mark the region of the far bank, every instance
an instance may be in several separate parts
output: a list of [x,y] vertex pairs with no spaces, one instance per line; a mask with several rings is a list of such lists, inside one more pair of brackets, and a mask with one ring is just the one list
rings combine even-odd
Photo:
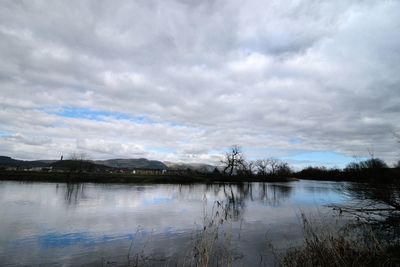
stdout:
[[97,173],[83,172],[79,173],[63,172],[50,172],[18,171],[8,171],[2,170],[0,173],[0,180],[6,180],[30,182],[54,182],[77,183],[82,183],[86,182],[95,183],[150,183],[179,184],[202,183],[227,182],[231,183],[252,182],[289,182],[298,180],[297,178],[289,177],[282,177],[246,176],[229,176],[205,174],[192,174],[170,175],[169,174],[153,175],[125,173]]

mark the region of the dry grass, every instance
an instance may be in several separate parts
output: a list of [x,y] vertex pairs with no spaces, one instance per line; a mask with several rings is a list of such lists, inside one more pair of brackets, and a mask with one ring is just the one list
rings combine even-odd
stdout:
[[196,233],[193,243],[186,256],[183,265],[184,266],[206,267],[207,266],[232,266],[233,262],[232,251],[232,228],[231,221],[232,217],[230,209],[221,202],[217,201],[212,205],[211,213],[207,214],[206,209],[207,204],[204,205],[204,216],[202,229]]
[[365,228],[360,230],[351,229],[347,229],[340,231],[332,231],[325,226],[319,227],[312,223],[302,214],[304,230],[304,244],[299,248],[293,249],[280,257],[279,262],[279,266],[302,267],[314,266],[319,267],[367,266],[400,266],[400,262],[395,253],[389,253],[387,248],[382,246],[373,233]]
[[[305,215],[301,214],[304,236],[304,241],[302,245],[291,249],[282,254],[276,254],[276,265],[284,267],[344,267],[367,266],[400,266],[400,246],[388,246],[389,242],[384,242],[373,233],[368,226],[358,227],[348,227],[339,231],[326,223],[309,220]],[[233,266],[235,262],[234,251],[235,244],[232,239],[232,210],[224,202],[215,201],[211,209],[207,212],[207,201],[205,198],[203,221],[202,225],[197,226],[192,241],[188,246],[186,254],[182,259],[171,259],[172,265],[167,259],[161,260],[146,256],[145,249],[148,243],[154,241],[147,238],[145,242],[136,244],[132,241],[127,258],[127,266],[167,266],[186,266],[195,267],[218,266]],[[106,266],[115,266],[107,262]],[[135,236],[139,234],[138,230]],[[260,262],[260,266],[264,263]]]

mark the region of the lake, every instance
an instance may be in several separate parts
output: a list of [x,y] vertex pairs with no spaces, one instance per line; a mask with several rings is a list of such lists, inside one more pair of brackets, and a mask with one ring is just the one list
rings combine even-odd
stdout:
[[171,266],[188,264],[187,258],[192,252],[195,243],[201,233],[217,212],[229,211],[228,219],[224,221],[220,239],[229,249],[231,258],[235,266],[245,266],[270,265],[275,261],[270,245],[278,252],[302,242],[301,212],[310,217],[322,218],[333,223],[337,217],[326,205],[334,203],[338,204],[348,202],[350,197],[342,193],[341,186],[345,183],[301,180],[287,183],[245,183],[241,185],[229,184],[211,184],[180,185],[160,184],[153,185],[103,184],[24,183],[18,182],[0,181],[0,266],[38,265],[43,266],[115,266],[132,264],[131,260],[147,266]]

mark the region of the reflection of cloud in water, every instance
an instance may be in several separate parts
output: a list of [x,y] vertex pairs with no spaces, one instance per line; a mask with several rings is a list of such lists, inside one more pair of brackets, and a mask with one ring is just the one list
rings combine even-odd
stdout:
[[[124,240],[134,240],[136,234],[114,235],[96,235],[95,233],[85,232],[81,232],[77,233],[49,233],[28,238],[16,240],[13,245],[19,246],[30,245],[34,243],[38,244],[42,248],[48,249],[49,248],[62,248],[70,246],[92,246],[101,243],[108,242],[112,242]],[[141,233],[142,236],[145,232]]]
[[154,197],[156,198],[147,199],[143,200],[142,204],[145,206],[149,206],[156,205],[166,204],[170,202],[174,201],[173,198],[163,197]]
[[[333,188],[333,184],[305,181],[288,183],[265,183],[174,185],[139,185],[65,184],[36,183],[32,184],[20,184],[12,182],[3,182],[0,188],[0,211],[3,216],[0,225],[0,247],[5,246],[4,253],[12,253],[13,249],[7,249],[4,240],[17,240],[27,254],[30,250],[34,251],[27,263],[34,257],[39,264],[44,253],[51,256],[47,250],[57,250],[60,255],[69,254],[78,257],[92,253],[107,253],[112,255],[118,249],[126,250],[134,233],[139,227],[147,232],[153,232],[158,239],[153,246],[158,251],[167,255],[174,254],[179,247],[185,247],[188,243],[181,243],[183,239],[187,242],[194,230],[201,226],[204,218],[203,209],[209,212],[216,201],[222,203],[233,214],[232,229],[233,233],[240,231],[242,238],[238,246],[249,255],[256,252],[246,249],[258,247],[265,243],[265,234],[268,230],[271,237],[278,238],[273,242],[279,242],[283,229],[291,229],[287,236],[298,236],[292,231],[299,224],[298,211],[311,212],[321,208],[328,201],[342,198],[341,193]],[[0,250],[0,260],[5,259],[2,255]]]
[[299,205],[303,204],[307,204],[322,205],[331,204],[336,203],[334,204],[342,203],[348,201],[348,198],[343,192],[342,186],[347,183],[341,182],[343,183],[339,182],[335,183],[322,181],[320,183],[312,182],[305,182],[305,185],[303,187],[297,188],[293,197],[293,202],[299,204]]
[[[147,187],[138,187],[131,185],[127,185],[123,187],[118,186],[114,189],[112,184],[107,187],[83,184],[75,184],[57,185],[57,194],[61,189],[65,191],[64,197],[66,205],[80,205],[87,201],[94,201],[98,202],[96,206],[100,206],[104,208],[111,205],[115,208],[139,208],[144,206],[161,205],[171,202],[180,202],[184,201],[191,202],[201,202],[204,196],[210,200],[224,200],[232,206],[238,212],[245,207],[246,202],[260,201],[266,204],[277,205],[282,201],[290,197],[292,190],[292,186],[278,184],[254,183],[226,184],[198,185],[159,185]],[[101,192],[96,196],[92,195],[94,189]],[[112,196],[108,194],[111,189],[114,191]],[[90,191],[87,193],[87,186]]]

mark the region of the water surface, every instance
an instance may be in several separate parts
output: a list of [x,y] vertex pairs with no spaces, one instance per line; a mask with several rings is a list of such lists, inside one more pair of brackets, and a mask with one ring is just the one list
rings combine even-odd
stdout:
[[326,203],[341,203],[349,201],[340,189],[341,182],[301,181],[286,183],[247,183],[240,185],[228,184],[198,185],[149,185],[24,183],[1,181],[0,186],[0,266],[36,265],[45,266],[89,266],[126,264],[128,254],[147,257],[147,265],[173,265],[180,262],[189,252],[199,231],[203,229],[204,218],[211,218],[211,211],[217,202],[228,208],[232,219],[228,222],[226,231],[230,236],[230,245],[236,266],[271,264],[273,258],[268,248],[270,243],[279,250],[297,243],[302,239],[300,213],[334,219],[331,209],[325,207]]

